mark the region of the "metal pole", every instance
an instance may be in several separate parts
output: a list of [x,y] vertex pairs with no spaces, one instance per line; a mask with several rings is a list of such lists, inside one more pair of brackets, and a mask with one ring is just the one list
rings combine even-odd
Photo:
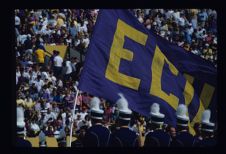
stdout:
[[75,109],[78,95],[79,91],[76,87],[76,95],[73,109],[72,119],[70,131],[70,138],[69,147],[71,147],[72,138],[72,134],[74,119]]

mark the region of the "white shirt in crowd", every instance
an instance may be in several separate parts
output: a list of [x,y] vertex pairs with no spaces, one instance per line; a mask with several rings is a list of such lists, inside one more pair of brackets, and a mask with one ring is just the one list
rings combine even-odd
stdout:
[[29,85],[30,84],[31,85],[36,82],[35,79],[36,81],[36,77],[34,76],[32,75],[34,74],[30,75]]
[[44,84],[44,81],[42,80],[38,80],[40,81],[36,81],[35,84],[36,87],[37,89],[39,93],[41,89]]
[[33,71],[32,74],[32,78],[36,79],[37,77],[40,73],[38,72]]
[[54,19],[50,19],[49,21],[48,19],[48,23],[51,27],[55,27],[57,25],[57,21]]
[[53,85],[56,85],[56,77],[54,76],[50,76],[48,79],[49,81],[53,83]]
[[162,22],[160,18],[157,16],[155,19],[156,24],[157,22],[158,27],[161,27],[162,26]]
[[144,9],[145,16],[146,15],[148,15],[150,10],[152,9]]
[[17,78],[21,77],[21,75],[20,71],[17,71],[16,73],[16,77],[19,77]]
[[66,61],[66,74],[68,74],[72,73],[72,66],[70,65],[72,65],[71,61]]
[[166,19],[171,19],[172,18],[172,14],[175,12],[173,10],[169,10],[165,13]]
[[45,17],[44,16],[42,24],[45,25],[49,24],[48,23],[48,19]]
[[48,79],[48,75],[49,77],[48,73],[43,71],[41,74],[42,81],[43,80]]
[[177,12],[173,12],[172,14],[175,19],[175,20],[177,24],[180,17],[180,12],[178,10]]
[[40,131],[40,127],[35,123],[31,123],[30,128],[32,129],[30,130],[36,131]]
[[204,34],[206,35],[203,34],[205,30],[205,32],[206,32],[205,28],[201,28],[203,29],[197,31],[196,36],[197,38],[202,39],[206,37],[208,35]]
[[78,130],[83,126],[87,126],[88,128],[92,126],[91,121],[92,120],[88,121],[79,120],[77,123],[77,130]]
[[82,41],[82,43],[86,44],[85,45],[85,48],[87,48],[89,44],[90,41],[88,37],[86,39],[85,37]]
[[81,118],[83,120],[85,120],[85,116],[89,113],[85,112],[80,112]]
[[47,29],[46,25],[44,25],[41,30],[41,34],[45,35],[49,35],[52,34],[53,31],[51,29]]
[[57,107],[53,108],[52,109],[53,114],[54,113],[57,118],[58,116],[58,115],[60,111],[61,110]]
[[190,35],[192,35],[194,31],[193,27],[191,27],[187,29],[187,33]]
[[60,36],[61,34],[60,28],[59,31],[58,29],[56,33],[58,33],[56,34]]
[[61,56],[60,58],[59,54],[58,56],[55,56],[54,59],[54,66],[58,67],[62,67],[63,60]]
[[76,39],[78,40],[75,40],[75,43],[74,41],[76,48],[80,43],[81,42],[80,39]]
[[25,44],[24,43],[27,39],[27,35],[20,35],[17,37],[17,41],[21,43],[21,44]]
[[58,83],[59,88],[60,87],[63,87],[63,83],[59,78]]
[[54,136],[57,140],[60,136],[59,133],[60,135],[60,131],[56,130],[55,129]]
[[[77,112],[76,115],[75,113],[73,119],[76,120],[78,120],[78,115],[79,115],[81,114]],[[73,116],[73,111],[71,111],[72,113]],[[81,118],[80,119],[81,121]]]
[[181,17],[179,17],[178,20],[180,26],[185,26],[185,19]]
[[56,118],[55,113],[51,112],[49,114],[47,113],[44,118],[44,123],[46,123],[51,117],[54,121]]
[[72,43],[72,39],[68,39],[67,37],[66,42],[67,46],[68,45]]
[[23,77],[29,79],[30,79],[30,77],[29,72],[25,71],[22,73],[22,75]]
[[197,22],[197,16],[194,16],[194,18],[193,16],[191,20],[192,26],[195,30],[196,28],[197,30],[198,22],[197,24],[198,20]]
[[84,21],[84,25],[79,27],[78,31],[81,32],[87,32],[88,31],[87,27],[88,21]]

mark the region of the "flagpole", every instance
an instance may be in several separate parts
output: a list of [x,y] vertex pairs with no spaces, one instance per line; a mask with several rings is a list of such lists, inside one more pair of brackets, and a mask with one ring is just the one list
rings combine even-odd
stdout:
[[73,128],[74,119],[76,104],[79,91],[76,86],[76,95],[73,109],[72,119],[70,131],[70,138],[69,147],[71,147],[72,138],[72,134],[73,130],[72,132]]

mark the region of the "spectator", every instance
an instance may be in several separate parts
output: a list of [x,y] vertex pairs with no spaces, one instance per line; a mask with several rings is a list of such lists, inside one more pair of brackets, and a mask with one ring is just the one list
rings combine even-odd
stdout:
[[[82,120],[88,120],[89,122],[90,118],[88,115],[87,111],[88,111],[86,107],[84,106],[83,105],[80,113],[81,117]],[[88,119],[86,119],[86,118],[87,118]]]
[[206,9],[202,9],[198,14],[199,20],[201,22],[200,26],[203,27],[205,26],[205,22],[206,22],[208,18],[208,13],[207,15]]
[[75,38],[76,34],[77,36],[78,31],[73,21],[70,23],[69,32],[69,34],[73,37],[71,38]]
[[66,63],[65,66],[66,64],[65,68],[66,66],[65,78],[63,79],[68,80],[70,79],[68,78],[70,78],[72,74],[72,68],[73,70],[72,65],[72,64],[70,60],[68,58],[65,63]]
[[40,128],[36,122],[35,121],[31,121],[30,126],[30,128],[32,132],[30,133],[32,133],[31,136],[35,137],[39,134],[40,130]]
[[61,74],[63,61],[62,57],[58,54],[60,54],[60,52],[55,50],[54,53],[56,55],[53,60],[54,62],[54,66],[53,70],[54,72],[54,76],[56,76],[58,78]]
[[47,111],[47,113],[44,117],[44,123],[50,122],[54,122],[52,121],[56,119],[56,115],[52,112],[50,108],[48,108]]
[[41,78],[41,75],[38,75],[36,80],[34,81],[35,83],[36,89],[37,87],[38,92],[40,92],[42,87],[44,86],[44,82]]
[[35,52],[36,57],[37,61],[37,62],[39,65],[39,66],[43,67],[45,62],[45,53],[43,49],[40,48],[42,47],[38,47],[36,51]]

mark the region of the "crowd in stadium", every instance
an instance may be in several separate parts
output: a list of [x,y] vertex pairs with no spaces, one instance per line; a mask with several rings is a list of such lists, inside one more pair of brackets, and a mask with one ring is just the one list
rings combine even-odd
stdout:
[[[78,49],[80,52],[85,53],[90,41],[90,39],[98,14],[99,9],[38,9],[28,10],[15,10],[15,43],[16,65],[16,97],[17,107],[23,108],[26,133],[26,136],[33,137],[40,135],[56,137],[60,146],[65,146],[65,137],[69,135],[72,119],[74,117],[73,131],[73,135],[80,139],[84,134],[86,129],[92,126],[90,114],[90,103],[93,96],[85,92],[79,92],[76,107],[75,117],[72,116],[78,82],[82,67],[83,62],[76,57],[71,57],[64,59],[60,56],[59,51],[55,50],[48,61],[46,61],[46,51],[44,44],[64,44],[72,48]],[[210,61],[217,67],[217,14],[215,10],[207,9],[173,9],[134,9],[130,10],[146,28],[154,30],[157,34],[173,43],[184,48],[184,49]],[[115,130],[114,125],[117,119],[119,113],[117,107],[107,100],[100,98],[100,109],[104,110],[103,119],[103,124],[111,130]],[[145,134],[149,117],[144,117],[133,111],[129,127],[137,133]],[[171,126],[163,125],[163,129],[174,136],[176,130]],[[196,132],[199,132],[199,124],[197,124]]]
[[147,29],[151,29],[155,31],[159,35],[168,40],[184,48],[184,49],[202,57],[214,63],[216,67],[217,53],[217,14],[215,10],[207,9],[198,10],[196,9],[186,9],[182,10],[176,9],[175,10],[169,9],[147,9],[143,10],[137,9],[139,10],[134,11],[134,15],[138,18],[139,21],[145,25]]

